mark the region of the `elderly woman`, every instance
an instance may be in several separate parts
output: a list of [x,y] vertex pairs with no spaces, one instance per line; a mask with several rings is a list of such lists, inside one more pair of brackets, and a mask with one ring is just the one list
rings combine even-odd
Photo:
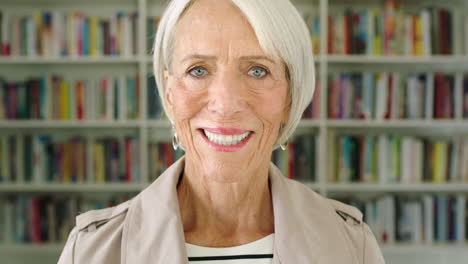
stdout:
[[385,263],[374,237],[357,209],[319,195],[302,184],[283,177],[278,169],[270,162],[273,149],[283,146],[296,127],[304,110],[312,98],[314,83],[314,68],[310,38],[306,26],[298,12],[288,0],[172,0],[163,15],[154,46],[154,71],[165,110],[174,127],[174,147],[184,148],[186,155],[170,167],[152,184],[131,200],[112,208],[87,212],[78,217],[58,263],[139,263],[177,264],[182,263],[275,263],[294,264],[317,263]]

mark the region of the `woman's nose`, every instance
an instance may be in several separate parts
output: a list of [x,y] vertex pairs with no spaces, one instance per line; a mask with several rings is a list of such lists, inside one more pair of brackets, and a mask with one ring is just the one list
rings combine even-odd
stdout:
[[211,84],[209,88],[209,94],[208,92],[209,100],[208,107],[209,111],[221,117],[225,118],[229,118],[234,117],[244,109],[246,105],[245,101],[244,88],[242,83],[242,79],[234,73],[224,72],[219,74]]

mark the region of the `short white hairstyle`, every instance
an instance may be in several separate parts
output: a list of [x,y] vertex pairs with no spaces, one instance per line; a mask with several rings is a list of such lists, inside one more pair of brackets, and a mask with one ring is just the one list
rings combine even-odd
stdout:
[[[282,143],[286,142],[295,130],[300,121],[304,111],[311,101],[315,88],[315,71],[310,34],[304,20],[297,10],[289,0],[226,0],[231,2],[239,8],[254,30],[260,46],[265,53],[281,59],[285,64],[288,77],[288,91],[289,101],[291,105],[288,122],[282,126],[277,140],[274,147],[278,147]],[[155,78],[163,108],[167,112],[167,106],[165,100],[164,70],[170,70],[175,41],[175,28],[179,19],[190,7],[195,0],[171,0],[164,12],[159,24],[155,39],[153,50],[153,66]]]

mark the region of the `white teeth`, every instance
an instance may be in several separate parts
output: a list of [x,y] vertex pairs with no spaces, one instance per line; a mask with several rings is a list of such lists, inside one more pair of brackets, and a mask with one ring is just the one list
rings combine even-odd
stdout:
[[203,130],[208,139],[212,142],[216,144],[228,146],[231,145],[235,145],[242,141],[243,140],[248,136],[250,132],[248,132],[238,135],[223,135],[207,132],[209,131]]

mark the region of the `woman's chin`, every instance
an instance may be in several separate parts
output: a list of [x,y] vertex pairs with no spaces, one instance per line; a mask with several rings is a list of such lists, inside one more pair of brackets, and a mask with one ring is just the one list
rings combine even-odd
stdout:
[[241,176],[241,172],[247,170],[250,165],[252,155],[248,155],[249,149],[246,148],[242,150],[234,151],[220,151],[210,146],[204,145],[202,151],[198,153],[201,154],[201,167],[200,169],[204,171],[205,175],[209,175],[215,177],[216,181],[225,182],[233,182],[237,181],[236,178]]

